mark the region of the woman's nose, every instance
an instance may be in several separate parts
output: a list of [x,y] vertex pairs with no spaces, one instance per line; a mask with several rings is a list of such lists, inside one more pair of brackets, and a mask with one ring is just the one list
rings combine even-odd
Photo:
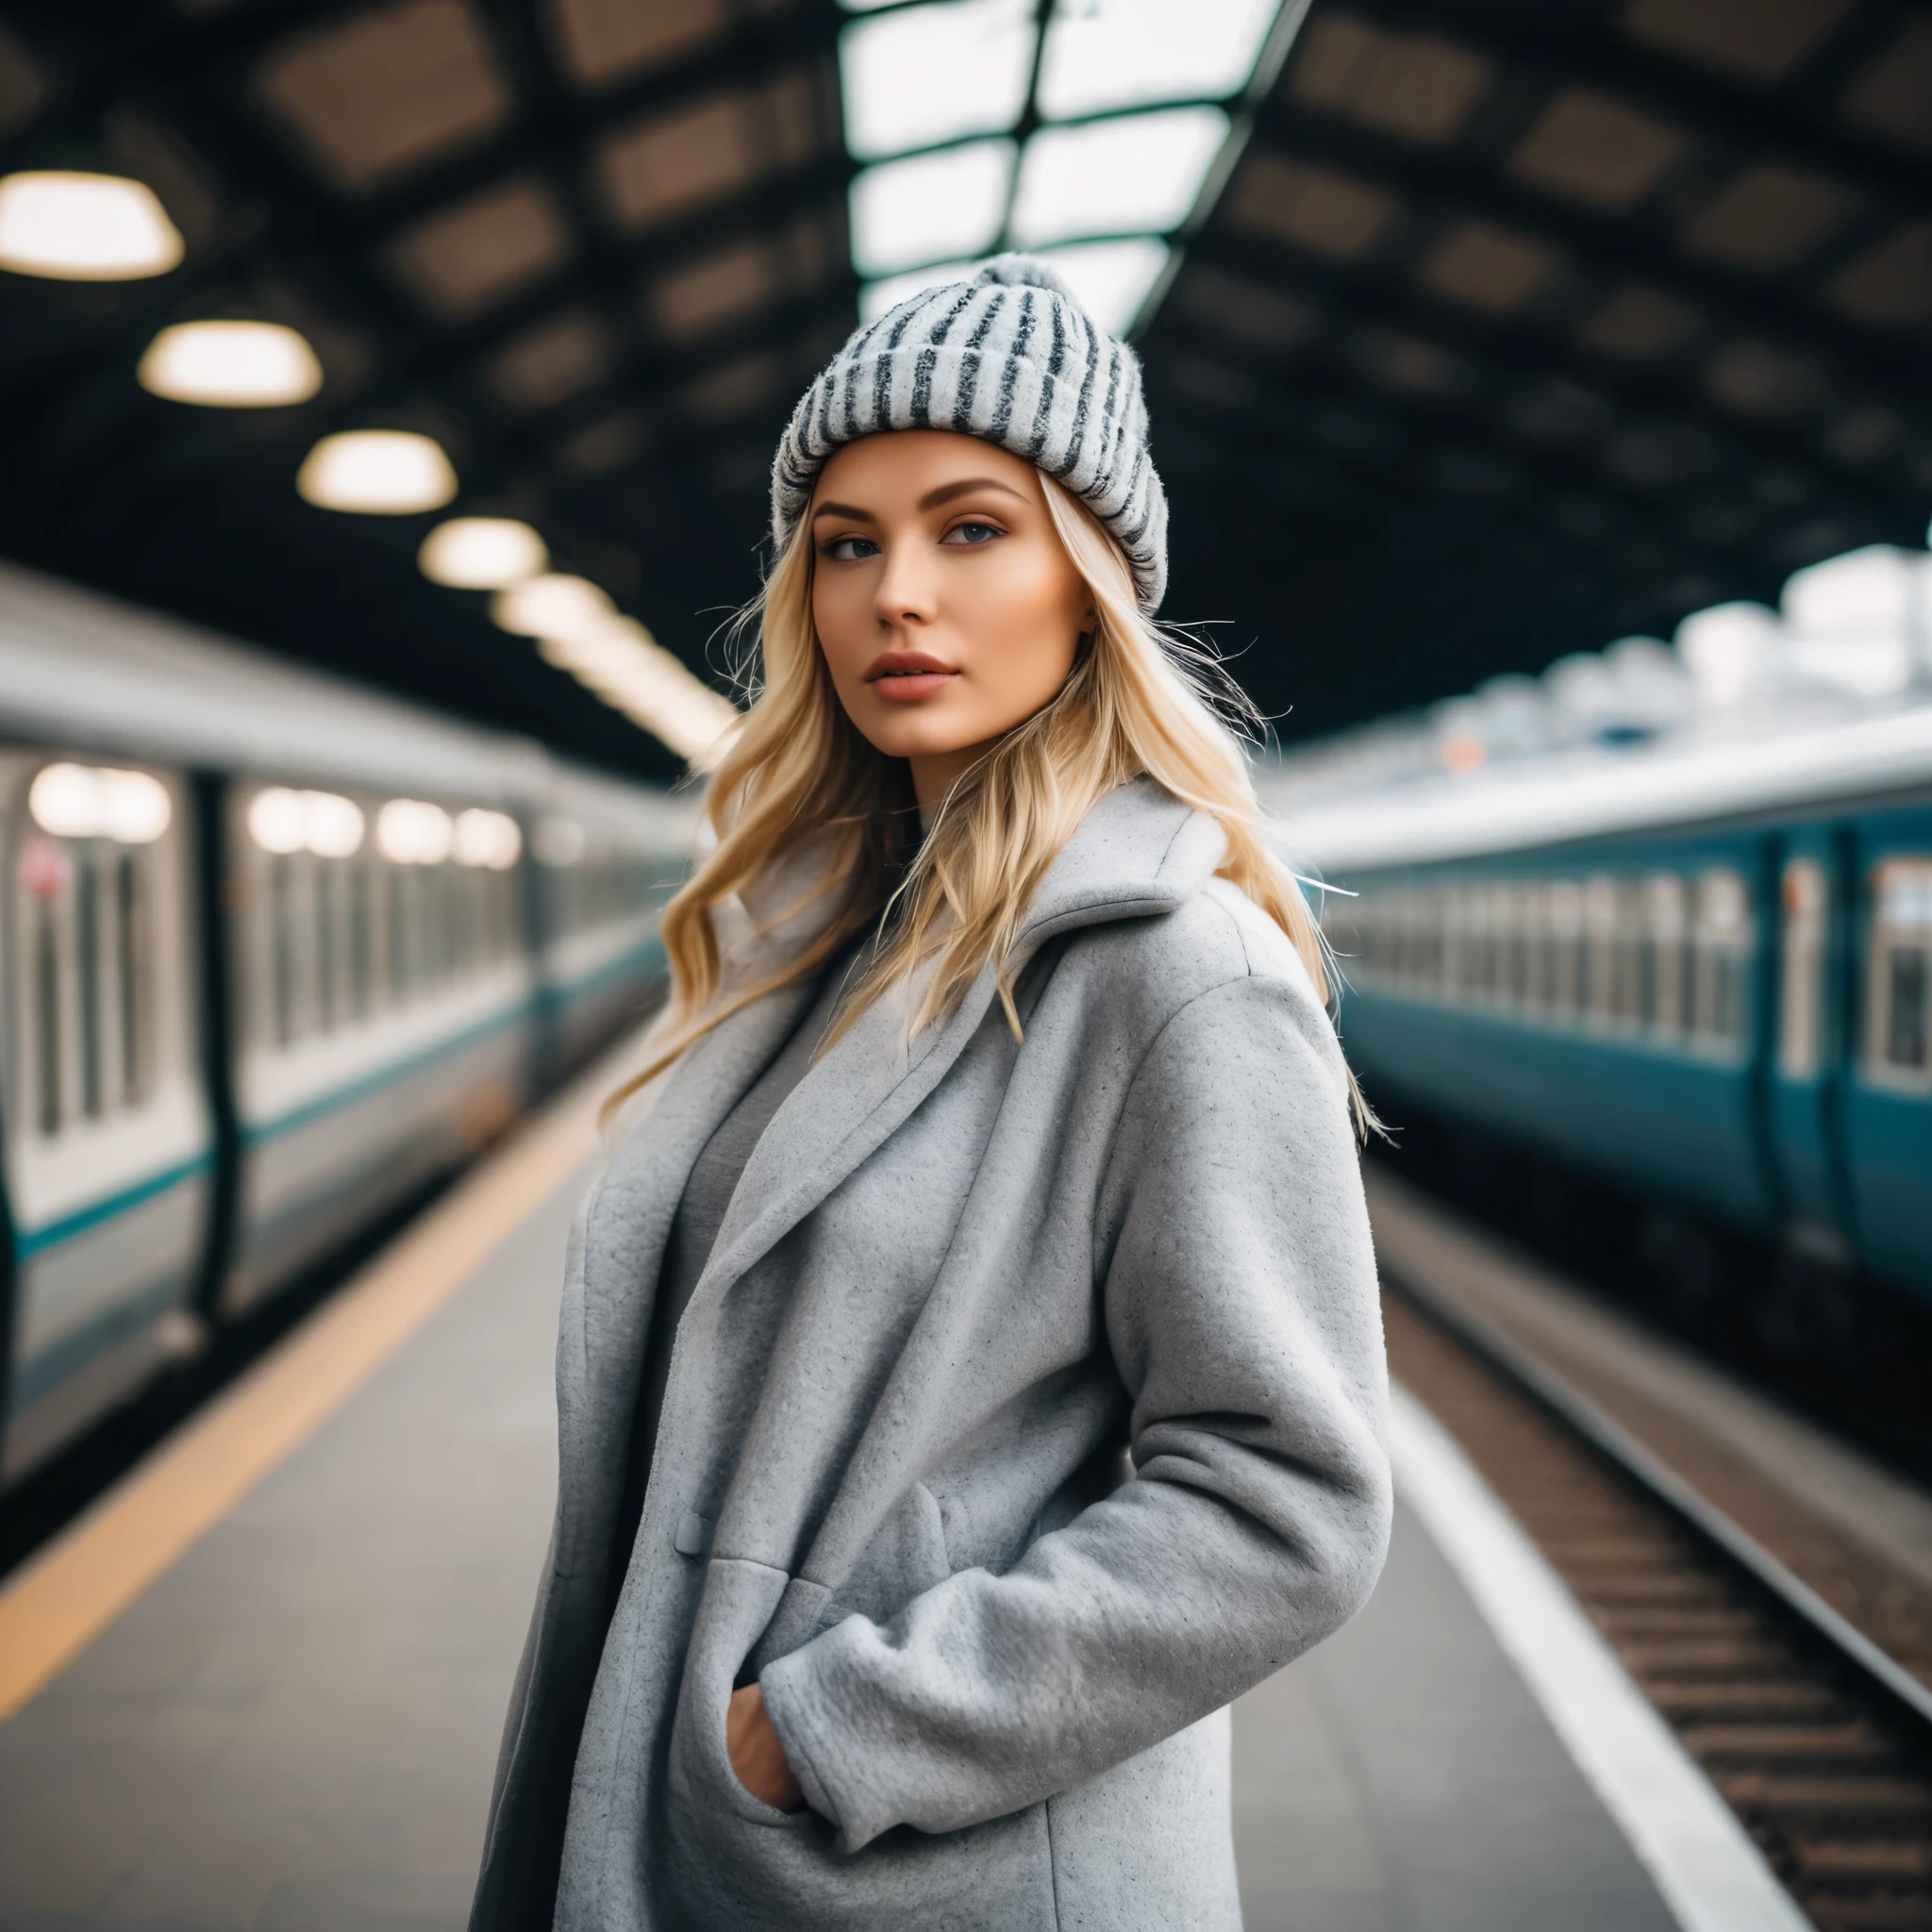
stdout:
[[936,586],[919,544],[889,544],[875,597],[875,615],[883,624],[929,624],[936,618]]

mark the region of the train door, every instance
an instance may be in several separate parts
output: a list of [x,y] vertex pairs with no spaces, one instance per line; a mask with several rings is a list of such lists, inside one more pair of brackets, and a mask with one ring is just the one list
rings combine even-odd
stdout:
[[515,897],[522,833],[508,815],[475,807],[455,814],[429,801],[347,795],[243,780],[229,787],[229,966],[234,991],[234,1084],[240,1159],[235,1245],[217,1306],[233,1315],[289,1281],[384,1208],[468,1157],[511,1118],[527,1095],[533,977]]
[[190,1313],[206,1232],[213,1138],[199,1069],[187,785],[178,774],[13,751],[0,753],[0,827],[9,885],[4,902],[6,1179],[13,1224],[14,1273],[0,1481],[18,1475],[132,1391],[198,1332]]
[[1772,1144],[1787,1217],[1794,1229],[1838,1248],[1848,1241],[1848,1208],[1833,1122],[1843,1102],[1847,891],[1852,888],[1828,826],[1797,827],[1785,842],[1778,870],[1774,1008],[1770,1043],[1769,1122]]
[[1844,1110],[1844,1144],[1860,1253],[1874,1272],[1908,1289],[1932,1293],[1932,808],[1920,807],[1870,819],[1858,825],[1856,933],[1861,955],[1855,981],[1854,1058]]

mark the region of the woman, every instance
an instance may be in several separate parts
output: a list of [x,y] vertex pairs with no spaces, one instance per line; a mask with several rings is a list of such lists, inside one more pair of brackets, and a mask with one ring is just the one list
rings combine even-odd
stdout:
[[512,1704],[473,1924],[475,1928],[1160,1928],[1240,1925],[1229,1827],[1227,1703],[1346,1620],[1378,1574],[1390,1515],[1376,1285],[1352,1135],[1350,1082],[1325,1015],[1320,950],[1293,882],[1263,850],[1242,755],[1151,628],[1164,576],[1163,514],[1134,363],[1035,261],[1008,257],[860,330],[799,405],[774,470],[775,565],[761,601],[763,685],[709,792],[716,843],[666,914],[675,999],[652,1098],[577,1223],[558,1343],[561,1491],[551,1557]]

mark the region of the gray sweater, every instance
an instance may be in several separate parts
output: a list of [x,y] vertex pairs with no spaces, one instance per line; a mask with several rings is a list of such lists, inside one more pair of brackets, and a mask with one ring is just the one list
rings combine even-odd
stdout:
[[[983,973],[954,1018],[906,1045],[903,1002],[875,1006],[790,1093],[748,1162],[675,1341],[648,1491],[621,1587],[608,1573],[663,1247],[694,1158],[812,1000],[811,986],[757,1002],[686,1055],[586,1206],[570,1254],[558,1356],[560,1498],[550,1559],[512,1703],[472,1926],[591,1932],[693,1928],[1217,1928],[1239,1926],[1228,1821],[1225,1705],[1352,1615],[1379,1573],[1391,1512],[1375,1277],[1336,1041],[1289,941],[1215,869],[1220,831],[1143,779],[1105,798],[1058,859],[1028,915],[1018,1044]],[[810,1808],[780,1815],[739,1786],[724,1753],[724,1710],[734,1683],[756,1675]],[[760,973],[802,933],[742,921],[733,976]]]

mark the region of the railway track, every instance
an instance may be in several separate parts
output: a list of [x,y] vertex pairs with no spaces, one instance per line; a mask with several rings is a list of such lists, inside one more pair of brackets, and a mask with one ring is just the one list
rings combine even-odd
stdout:
[[1821,1932],[1932,1932],[1932,1693],[1611,1419],[1549,1370],[1416,1282],[1394,1279],[1385,1299],[1391,1369],[1445,1424],[1566,1583],[1634,1678],[1742,1822],[1774,1871]]

